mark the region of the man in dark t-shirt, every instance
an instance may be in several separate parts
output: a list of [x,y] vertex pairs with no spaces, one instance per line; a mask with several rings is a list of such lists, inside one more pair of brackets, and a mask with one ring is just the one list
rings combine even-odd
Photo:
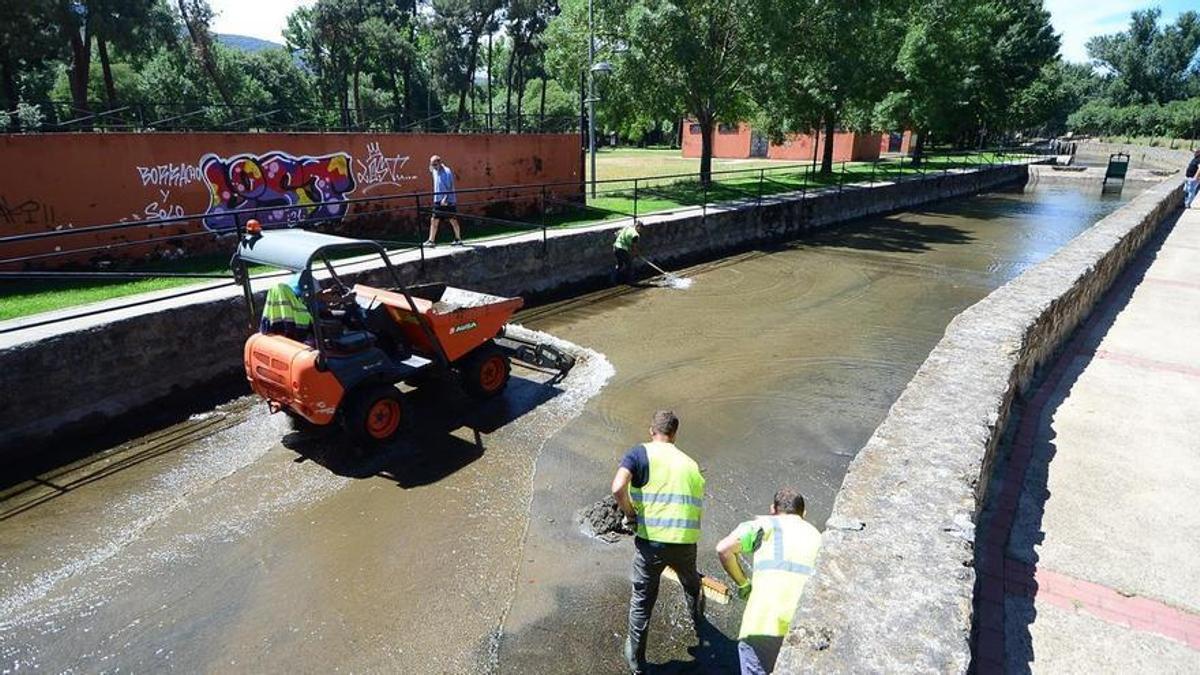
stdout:
[[623,646],[623,654],[631,673],[642,673],[645,667],[646,640],[650,619],[658,594],[660,576],[666,567],[672,568],[683,585],[689,611],[698,635],[703,618],[704,606],[700,576],[696,566],[697,544],[700,537],[705,481],[696,462],[674,445],[679,422],[673,411],[661,410],[653,415],[650,430],[651,440],[629,450],[622,459],[611,486],[612,493],[623,513],[635,525],[634,556],[631,572],[632,591],[630,601],[628,635]]
[[1183,209],[1190,208],[1198,192],[1200,192],[1200,149],[1195,150],[1192,158],[1185,169]]

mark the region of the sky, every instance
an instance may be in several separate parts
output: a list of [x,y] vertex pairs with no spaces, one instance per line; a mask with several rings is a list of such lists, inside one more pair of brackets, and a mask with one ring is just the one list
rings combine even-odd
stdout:
[[[1158,6],[1162,8],[1165,21],[1172,21],[1181,12],[1198,4],[1195,0],[1161,0],[1157,2],[1144,0],[1045,0],[1045,6],[1051,13],[1053,25],[1062,36],[1062,55],[1069,61],[1086,62],[1085,42],[1092,36],[1118,32],[1127,26],[1130,13],[1134,10]],[[315,0],[210,0],[210,4],[217,14],[214,23],[214,32],[247,35],[283,44],[282,31],[286,22],[286,16],[298,6],[312,4]]]

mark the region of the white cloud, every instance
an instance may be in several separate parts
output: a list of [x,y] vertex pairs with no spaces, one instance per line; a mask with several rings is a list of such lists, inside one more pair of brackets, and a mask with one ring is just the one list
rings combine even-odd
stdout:
[[212,30],[217,33],[245,35],[283,44],[282,34],[288,15],[299,7],[313,4],[314,0],[210,0],[210,4],[216,15],[212,23]]
[[[1088,60],[1085,47],[1087,40],[1094,36],[1119,32],[1127,29],[1131,13],[1136,10],[1174,4],[1147,0],[1045,0],[1044,6],[1050,12],[1054,29],[1062,35],[1061,53],[1067,61],[1084,62]],[[1173,20],[1175,13],[1166,8],[1164,19]]]

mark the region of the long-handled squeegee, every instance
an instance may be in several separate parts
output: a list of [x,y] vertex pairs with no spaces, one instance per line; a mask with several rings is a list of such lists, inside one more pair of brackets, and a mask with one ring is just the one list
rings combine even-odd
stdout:
[[690,287],[692,283],[692,279],[686,278],[667,271],[658,266],[643,256],[639,256],[639,259],[660,273],[667,284],[672,287],[681,289]]

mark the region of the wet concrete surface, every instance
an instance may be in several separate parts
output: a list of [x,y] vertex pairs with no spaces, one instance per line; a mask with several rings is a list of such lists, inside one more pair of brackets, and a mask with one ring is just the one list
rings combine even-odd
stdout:
[[[795,484],[808,496],[810,519],[823,524],[846,467],[956,313],[1051,252],[1132,194],[1104,197],[1058,188],[987,195],[866,221],[774,249],[750,252],[683,271],[695,283],[686,290],[650,286],[607,290],[526,311],[518,320],[594,351],[563,382],[547,384],[548,374],[519,369],[505,396],[479,407],[445,384],[412,395],[415,423],[405,438],[375,456],[355,457],[336,434],[295,434],[249,397],[0,492],[0,670],[180,670],[479,672],[620,672],[631,543],[609,544],[583,536],[574,515],[604,495],[621,453],[644,438],[649,413],[657,407],[674,407],[683,421],[678,443],[701,463],[709,482],[700,565],[708,575],[721,573],[712,546],[738,522],[763,511],[780,483]],[[650,641],[649,657],[664,672],[723,672],[737,666],[733,642],[741,605],[711,606],[701,645],[695,647],[679,588],[664,581]]]

